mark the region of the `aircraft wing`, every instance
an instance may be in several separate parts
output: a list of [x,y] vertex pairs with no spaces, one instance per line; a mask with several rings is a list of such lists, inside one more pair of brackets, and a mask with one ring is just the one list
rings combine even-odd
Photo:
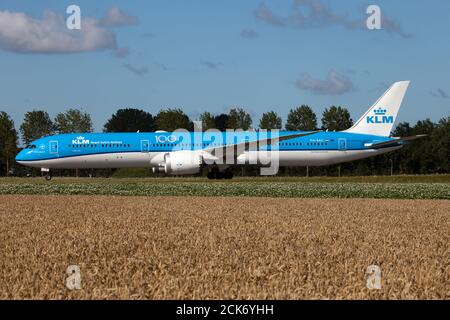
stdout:
[[395,138],[395,140],[385,141],[386,142],[372,143],[368,143],[363,146],[373,149],[378,149],[392,147],[403,145],[407,142],[412,141],[426,136],[428,135],[423,134],[422,135],[418,135],[406,137]]
[[313,131],[302,133],[274,137],[252,141],[247,141],[235,144],[228,144],[228,145],[211,148],[207,148],[203,150],[213,155],[211,156],[225,158],[227,154],[234,152],[234,156],[235,158],[244,152],[262,145],[268,145],[275,144],[279,142],[300,137],[302,137],[314,134],[322,131],[320,130],[318,131]]

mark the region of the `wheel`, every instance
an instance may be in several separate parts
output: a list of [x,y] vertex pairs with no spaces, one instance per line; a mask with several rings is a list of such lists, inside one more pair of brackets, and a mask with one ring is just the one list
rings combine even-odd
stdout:
[[216,179],[223,179],[224,177],[224,173],[222,172],[217,172],[216,175]]
[[45,176],[45,180],[50,181],[52,178],[53,177],[49,174],[46,174]]
[[210,172],[207,174],[207,178],[210,179],[215,179],[215,173],[214,172]]
[[232,179],[233,177],[233,173],[230,171],[226,171],[224,174],[224,178],[227,179]]

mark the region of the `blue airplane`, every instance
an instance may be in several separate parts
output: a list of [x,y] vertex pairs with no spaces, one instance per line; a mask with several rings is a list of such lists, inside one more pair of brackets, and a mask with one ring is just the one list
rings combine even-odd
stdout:
[[254,164],[261,166],[261,174],[275,174],[280,166],[320,166],[340,163],[374,156],[399,149],[408,142],[423,136],[403,137],[389,137],[410,81],[401,81],[393,84],[367,111],[351,128],[340,132],[320,131],[228,131],[209,130],[202,132],[179,130],[172,132],[158,131],[154,132],[118,133],[77,133],[48,136],[35,140],[17,155],[16,162],[26,166],[40,168],[46,179],[51,180],[51,169],[112,168],[135,167],[151,167],[154,173],[162,173],[170,175],[190,175],[197,174],[204,170],[208,170],[208,178],[213,179],[232,178],[230,166]]

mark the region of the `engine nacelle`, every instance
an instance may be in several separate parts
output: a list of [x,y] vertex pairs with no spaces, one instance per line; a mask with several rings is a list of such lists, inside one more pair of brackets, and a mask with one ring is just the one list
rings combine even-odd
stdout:
[[201,154],[188,151],[181,151],[168,153],[164,156],[165,161],[159,165],[160,166],[152,169],[154,173],[162,172],[166,174],[177,175],[186,175],[195,174],[199,173],[201,168],[202,162],[202,158]]

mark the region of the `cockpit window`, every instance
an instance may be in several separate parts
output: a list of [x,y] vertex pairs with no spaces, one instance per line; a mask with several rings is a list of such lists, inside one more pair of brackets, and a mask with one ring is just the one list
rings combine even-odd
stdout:
[[36,145],[32,144],[33,145],[29,145],[25,148],[30,149],[36,149]]

